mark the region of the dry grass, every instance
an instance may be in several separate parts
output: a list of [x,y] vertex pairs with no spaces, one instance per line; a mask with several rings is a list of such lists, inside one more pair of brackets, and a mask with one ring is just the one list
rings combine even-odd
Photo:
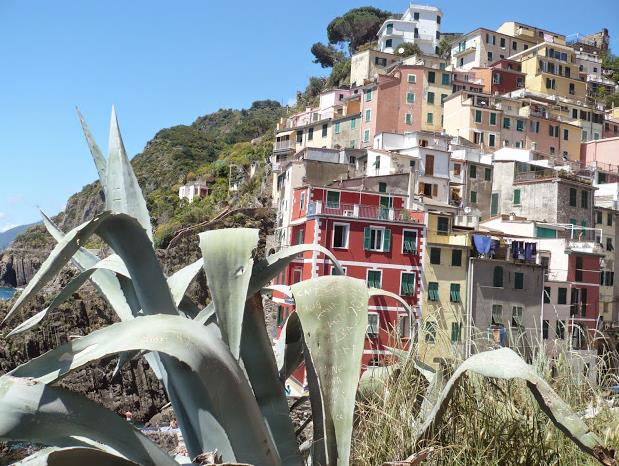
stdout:
[[[584,454],[558,430],[539,408],[524,382],[481,378],[477,376],[465,376],[457,388],[434,438],[424,444],[415,444],[416,423],[426,391],[427,384],[410,360],[387,382],[383,396],[373,396],[358,400],[357,417],[353,447],[353,465],[358,466],[375,466],[390,461],[402,460],[426,446],[434,446],[434,452],[424,464],[435,465],[579,465],[597,464],[592,458]],[[532,364],[560,395],[576,412],[583,413],[588,406],[599,406],[599,414],[585,421],[598,435],[606,446],[619,448],[619,414],[611,411],[605,401],[610,395],[600,387],[607,386],[607,380],[602,380],[600,386],[595,386],[575,371],[566,361],[567,353],[560,353],[554,364],[556,369],[551,370],[551,361],[545,356],[536,357]],[[458,364],[457,360],[446,369],[451,371]]]

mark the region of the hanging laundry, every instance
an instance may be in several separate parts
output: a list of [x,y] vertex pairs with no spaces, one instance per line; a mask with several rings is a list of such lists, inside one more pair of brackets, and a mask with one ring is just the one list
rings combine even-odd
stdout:
[[505,327],[501,327],[500,330],[500,344],[501,346],[505,346],[506,344],[506,331]]
[[490,251],[490,257],[493,258],[494,258],[497,250],[500,246],[500,241],[495,239],[493,239],[491,240]]
[[520,241],[512,241],[511,246],[512,258],[514,259],[518,259],[520,255],[520,252],[522,248],[522,242]]
[[491,238],[488,236],[479,235],[473,234],[473,240],[475,247],[479,254],[487,255],[489,253],[491,245]]

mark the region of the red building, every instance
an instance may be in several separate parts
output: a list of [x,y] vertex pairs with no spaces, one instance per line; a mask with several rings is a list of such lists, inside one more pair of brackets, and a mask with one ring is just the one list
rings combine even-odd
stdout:
[[601,254],[573,251],[569,252],[567,281],[571,283],[570,316],[573,326],[582,328],[584,332],[578,332],[574,328],[572,334],[574,348],[578,349],[586,343],[581,340],[580,335],[585,335],[584,329],[591,331],[596,330],[599,317],[599,308],[600,264]]
[[[380,288],[400,295],[414,310],[413,320],[420,315],[418,308],[424,238],[424,212],[405,210],[406,194],[395,195],[386,193],[386,185],[381,183],[377,192],[306,186],[294,190],[290,227],[291,244],[311,243],[321,245],[332,251],[343,267],[346,275],[367,281],[369,286]],[[401,304],[390,298],[372,298],[369,304],[368,331],[363,360],[364,365],[378,365],[387,353],[385,346],[407,345],[414,336],[414,324]],[[315,277],[334,273],[334,268],[327,257],[321,254],[308,252],[291,263],[277,282],[286,285]],[[292,310],[294,306],[275,293],[273,299],[278,305],[278,319],[281,324]]]

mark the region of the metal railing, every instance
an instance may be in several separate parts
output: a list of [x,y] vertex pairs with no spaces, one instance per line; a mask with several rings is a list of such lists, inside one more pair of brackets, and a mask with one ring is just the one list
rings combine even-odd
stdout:
[[413,217],[408,209],[398,208],[400,209],[378,206],[374,206],[358,204],[330,203],[324,203],[320,201],[308,203],[308,216],[322,214],[342,217],[368,219],[373,219],[389,221],[399,221],[403,222],[418,223]]
[[294,140],[288,140],[286,141],[278,141],[274,143],[274,150],[281,150],[294,149],[296,146],[296,141]]

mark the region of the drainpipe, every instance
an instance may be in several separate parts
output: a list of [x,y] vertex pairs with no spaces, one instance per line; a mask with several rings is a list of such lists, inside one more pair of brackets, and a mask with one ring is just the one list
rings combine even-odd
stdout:
[[[542,269],[542,286],[540,314],[540,341],[542,345],[544,345],[543,332],[543,324],[544,318],[543,320],[544,315],[543,313],[544,305],[545,287],[544,272]],[[539,243],[538,246],[539,248]]]

